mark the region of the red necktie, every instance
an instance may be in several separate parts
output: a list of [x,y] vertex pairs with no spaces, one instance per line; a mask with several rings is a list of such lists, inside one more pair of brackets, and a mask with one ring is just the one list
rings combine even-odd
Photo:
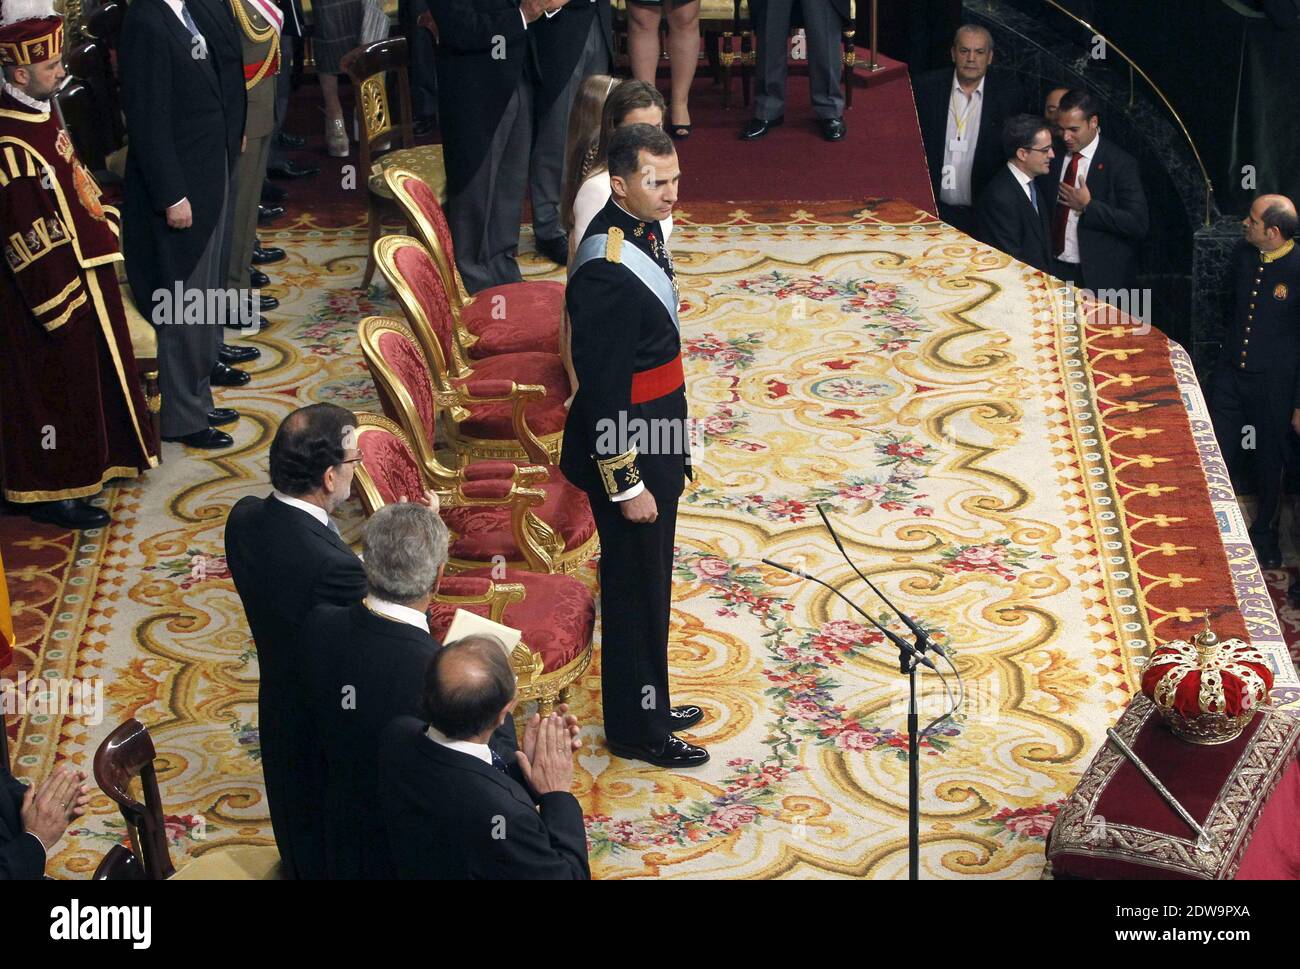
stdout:
[[[1058,258],[1062,255],[1065,245],[1065,238],[1070,209],[1067,205],[1058,201],[1054,212],[1053,227],[1053,254]],[[1062,183],[1075,187],[1080,154],[1076,152],[1071,158]]]

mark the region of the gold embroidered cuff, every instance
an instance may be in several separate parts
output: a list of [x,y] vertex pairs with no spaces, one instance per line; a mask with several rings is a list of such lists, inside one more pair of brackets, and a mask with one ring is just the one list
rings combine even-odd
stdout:
[[633,448],[621,455],[606,459],[596,459],[602,482],[607,494],[611,497],[634,486],[642,480],[636,462],[637,450]]

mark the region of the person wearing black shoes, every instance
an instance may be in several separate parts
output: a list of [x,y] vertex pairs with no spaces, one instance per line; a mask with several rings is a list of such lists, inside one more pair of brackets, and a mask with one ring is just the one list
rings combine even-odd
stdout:
[[[606,153],[612,198],[592,220],[571,264],[566,299],[572,333],[572,360],[579,384],[565,426],[561,466],[566,476],[589,496],[602,548],[600,561],[602,694],[607,748],[615,755],[668,767],[693,767],[707,762],[708,752],[673,735],[703,717],[700,709],[671,707],[667,653],[677,504],[689,473],[688,422],[678,323],[678,298],[671,255],[663,241],[663,224],[676,202],[679,168],[672,142],[662,129],[644,123],[616,128]],[[641,454],[634,441],[644,441],[649,426],[660,444]],[[609,428],[628,428],[627,440],[618,440]]]
[[[846,127],[843,117],[845,100],[841,85],[842,63],[840,38],[845,22],[851,22],[850,0],[800,0],[806,37],[812,103],[823,137],[829,141],[840,141],[845,137]],[[793,0],[751,0],[750,7],[755,30],[757,68],[755,86],[754,116],[740,134],[742,140],[756,140],[784,122],[787,69]]]
[[285,210],[283,206],[271,205],[270,206],[259,203],[257,207],[257,225],[266,225],[278,219],[284,215]]
[[243,346],[239,347],[223,344],[219,352],[219,363],[230,365],[249,362],[260,358],[261,350],[255,347]]
[[1234,483],[1248,467],[1253,473],[1258,504],[1248,533],[1262,569],[1278,569],[1282,562],[1277,523],[1285,474],[1295,442],[1291,434],[1300,432],[1300,253],[1296,247],[1297,211],[1291,200],[1277,194],[1257,197],[1243,223],[1243,240],[1232,255],[1234,311],[1210,385],[1208,401],[1216,436]]
[[257,290],[270,285],[271,281],[269,276],[263,272],[250,265],[250,285]]
[[278,247],[266,247],[261,245],[260,241],[255,240],[251,262],[254,267],[279,262],[286,258],[285,250]]

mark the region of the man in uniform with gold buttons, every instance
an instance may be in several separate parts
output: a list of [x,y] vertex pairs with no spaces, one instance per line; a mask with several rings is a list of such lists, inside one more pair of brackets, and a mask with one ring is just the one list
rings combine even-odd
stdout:
[[1262,569],[1280,568],[1281,560],[1277,520],[1286,460],[1294,443],[1290,434],[1300,432],[1300,253],[1296,252],[1297,211],[1291,200],[1279,195],[1265,195],[1256,199],[1243,223],[1244,239],[1233,254],[1234,315],[1211,384],[1210,406],[1217,438],[1234,482],[1248,465],[1254,473],[1257,508],[1249,532]]

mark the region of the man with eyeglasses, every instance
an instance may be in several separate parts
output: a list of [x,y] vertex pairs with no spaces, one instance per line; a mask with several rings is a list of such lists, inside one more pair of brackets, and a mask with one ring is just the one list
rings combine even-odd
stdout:
[[[268,806],[285,878],[325,878],[325,833],[319,810],[324,781],[324,755],[308,710],[301,697],[306,669],[314,660],[300,641],[301,626],[312,609],[321,604],[351,605],[362,602],[368,592],[362,562],[343,539],[331,516],[350,496],[354,470],[362,458],[356,446],[356,415],[340,406],[321,402],[292,412],[281,424],[270,446],[271,495],[264,497],[244,496],[229,513],[225,534],[226,557],[259,657],[259,735]],[[436,496],[429,493],[423,500],[437,510]]]
[[1003,148],[1008,157],[1007,163],[992,176],[979,199],[977,211],[981,239],[1018,260],[1045,272],[1051,269],[1049,201],[1041,198],[1034,180],[1048,172],[1054,155],[1050,128],[1043,118],[1022,113],[1007,120],[1002,133]]

